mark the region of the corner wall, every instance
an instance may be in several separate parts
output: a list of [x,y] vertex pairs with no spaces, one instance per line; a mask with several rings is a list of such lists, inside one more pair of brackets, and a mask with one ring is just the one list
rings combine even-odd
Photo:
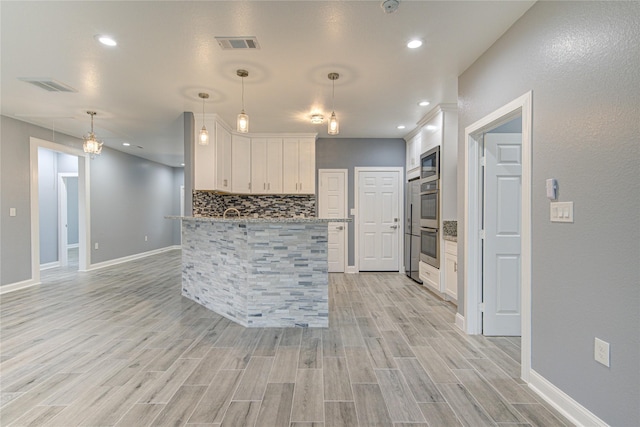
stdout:
[[[640,267],[640,124],[640,2],[538,2],[468,69],[459,78],[459,164],[464,166],[464,128],[528,91],[533,90],[532,266],[532,369],[609,425],[623,426],[640,425],[640,364],[640,333]],[[550,223],[549,218],[549,201],[545,196],[546,178],[557,178],[559,185],[559,201],[574,201],[576,221],[572,224]],[[611,344],[611,368],[594,362],[594,337],[599,337]],[[463,168],[459,168],[458,217],[463,219]],[[463,259],[459,258],[459,312],[463,306]],[[464,222],[459,221],[459,245],[463,244]]]

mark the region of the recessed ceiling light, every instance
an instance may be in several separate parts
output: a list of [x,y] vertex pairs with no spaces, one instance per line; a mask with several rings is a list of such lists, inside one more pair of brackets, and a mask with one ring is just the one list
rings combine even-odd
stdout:
[[437,128],[439,127],[432,125],[427,125],[426,128],[427,130],[431,130],[431,131],[439,129]]
[[422,106],[427,106],[431,103],[428,101],[421,101],[417,103],[419,104],[417,105]]
[[125,142],[122,143],[123,146],[128,146],[126,147],[130,146],[130,143],[126,142]]
[[111,36],[103,35],[96,35],[95,37],[98,41],[104,45],[108,46],[113,47],[117,45],[117,42]]
[[397,129],[405,129],[405,125],[399,125],[398,124]]
[[413,49],[420,47],[423,44],[421,40],[415,39],[408,42],[407,47]]
[[185,165],[185,163],[182,163],[179,165],[184,167]]

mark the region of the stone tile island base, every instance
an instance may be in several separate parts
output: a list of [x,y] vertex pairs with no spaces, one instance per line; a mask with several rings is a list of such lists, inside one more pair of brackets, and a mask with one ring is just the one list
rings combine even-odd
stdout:
[[182,295],[246,327],[328,327],[327,222],[314,219],[301,221],[195,218],[184,217],[182,223]]

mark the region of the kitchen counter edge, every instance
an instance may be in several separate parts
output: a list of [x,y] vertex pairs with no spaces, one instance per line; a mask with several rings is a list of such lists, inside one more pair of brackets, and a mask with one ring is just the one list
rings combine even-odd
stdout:
[[229,217],[225,218],[219,217],[204,217],[182,216],[165,216],[166,219],[170,219],[201,222],[227,222],[250,223],[319,223],[342,222],[352,222],[352,218],[320,218],[310,217],[272,218],[258,217],[260,218],[244,217]]

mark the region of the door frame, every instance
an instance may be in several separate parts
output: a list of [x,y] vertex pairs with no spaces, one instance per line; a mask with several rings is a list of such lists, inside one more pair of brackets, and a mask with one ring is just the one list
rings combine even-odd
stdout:
[[360,224],[358,206],[359,208],[359,188],[360,172],[398,172],[398,209],[399,221],[398,253],[398,271],[401,275],[401,268],[404,258],[404,248],[402,236],[404,236],[404,221],[399,220],[404,217],[404,195],[403,190],[405,182],[404,167],[354,167],[354,208],[355,212],[354,219],[354,268],[356,272],[360,272],[359,265],[359,244]]
[[531,198],[532,164],[532,92],[530,91],[465,128],[464,148],[464,258],[466,265],[463,276],[464,290],[464,329],[467,334],[473,335],[482,334],[481,304],[482,300],[482,248],[480,234],[482,228],[481,215],[480,160],[481,156],[479,136],[485,131],[509,120],[520,114],[522,118],[522,142],[521,235],[521,255],[522,259],[521,282],[521,378],[528,383],[531,367]]
[[58,259],[60,266],[64,267],[68,266],[68,251],[69,247],[68,242],[68,208],[67,204],[68,196],[67,182],[65,178],[69,178],[78,177],[78,173],[73,172],[71,173],[58,173],[58,246],[59,254]]
[[79,271],[87,271],[90,264],[90,157],[80,149],[36,138],[30,136],[30,201],[31,233],[31,281],[27,286],[40,284],[40,249],[39,226],[39,202],[38,197],[39,193],[38,176],[38,149],[43,148],[71,155],[78,157],[78,199],[79,211],[78,215],[79,229]]
[[[349,217],[348,216],[348,169],[318,169],[318,214],[320,211],[320,205],[319,203],[321,199],[320,196],[321,189],[320,188],[320,184],[322,180],[322,174],[327,173],[339,173],[344,175],[344,186],[343,190],[344,196],[345,218]],[[345,221],[344,225],[345,229],[344,237],[343,235],[344,243],[343,241],[344,249],[343,259],[344,265],[344,272],[346,272],[348,265],[348,243],[349,223]]]

